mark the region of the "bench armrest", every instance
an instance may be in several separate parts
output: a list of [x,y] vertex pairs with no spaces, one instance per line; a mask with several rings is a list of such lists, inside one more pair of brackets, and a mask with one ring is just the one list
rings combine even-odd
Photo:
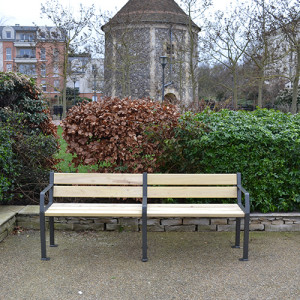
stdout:
[[[45,194],[50,191],[52,192],[53,184],[49,184],[40,194],[40,212],[45,212]],[[53,201],[52,197],[52,193],[51,192],[49,204],[51,205]]]
[[241,200],[241,194],[242,192],[245,196],[245,213],[250,213],[250,199],[249,192],[246,191],[241,185],[237,185],[238,191],[238,204],[241,205],[242,205]]

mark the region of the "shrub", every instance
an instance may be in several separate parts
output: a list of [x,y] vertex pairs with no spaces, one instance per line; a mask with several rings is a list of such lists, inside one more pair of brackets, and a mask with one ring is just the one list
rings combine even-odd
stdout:
[[0,129],[0,171],[1,169],[0,176],[0,203],[9,202],[13,196],[12,192],[14,189],[15,179],[18,175],[18,168],[15,163],[16,163],[12,145],[13,141],[10,138],[12,131],[7,128],[1,126]]
[[38,203],[39,193],[41,189],[48,180],[49,170],[54,167],[57,161],[53,156],[58,150],[58,144],[56,138],[56,127],[52,124],[48,109],[40,98],[41,94],[40,90],[35,86],[34,81],[24,75],[12,73],[0,73],[0,140],[2,141],[0,151],[1,155],[0,162],[0,202],[4,203],[23,204],[29,204]]
[[[172,137],[173,127],[177,125],[177,120],[179,116],[176,106],[169,104],[162,104],[145,99],[133,100],[127,98],[123,99],[113,98],[107,98],[100,102],[83,103],[72,108],[63,122],[64,131],[63,135],[68,144],[67,151],[77,156],[73,158],[73,163],[77,166],[81,164],[86,165],[98,164],[98,171],[134,172],[153,171],[157,168],[157,159],[161,153],[159,139]],[[151,133],[156,132],[155,136]]]
[[164,142],[165,151],[162,159],[165,163],[161,170],[165,172],[202,173],[232,173],[241,172],[243,177],[243,184],[249,191],[252,198],[252,210],[258,210],[264,212],[296,210],[300,208],[300,195],[299,191],[300,181],[300,134],[300,119],[299,115],[286,114],[272,110],[260,109],[253,112],[223,110],[219,112],[206,111],[199,114],[188,113],[182,116],[176,129],[174,137]]

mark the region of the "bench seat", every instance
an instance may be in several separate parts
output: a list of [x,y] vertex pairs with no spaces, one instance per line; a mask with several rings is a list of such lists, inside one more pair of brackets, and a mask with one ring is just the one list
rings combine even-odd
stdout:
[[[66,216],[97,217],[142,217],[142,204],[99,204],[89,203],[91,204],[81,203],[54,203],[45,211],[45,216],[51,217]],[[147,209],[147,216],[150,217],[244,217],[245,214],[238,204],[148,204]]]
[[147,209],[147,216],[150,217],[243,217],[246,215],[241,208],[236,204],[148,204]]
[[139,203],[135,204],[123,204],[115,203],[117,204],[105,203],[101,204],[95,203],[54,203],[45,211],[45,216],[52,217],[57,217],[61,216],[70,217],[142,217],[142,204]]

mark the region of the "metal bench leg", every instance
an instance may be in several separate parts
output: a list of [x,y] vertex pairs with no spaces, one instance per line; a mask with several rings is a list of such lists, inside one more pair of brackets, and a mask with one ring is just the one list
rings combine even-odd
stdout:
[[44,212],[41,212],[40,215],[40,230],[41,248],[41,260],[49,260],[46,255],[46,246],[45,225],[45,216]]
[[142,260],[143,262],[147,262],[148,261],[147,254],[147,174],[145,171],[143,174],[143,193],[142,212]]
[[231,247],[234,248],[240,248],[240,230],[241,218],[236,218],[236,225],[235,240],[235,245]]
[[248,261],[248,253],[249,235],[249,227],[250,215],[248,212],[245,216],[244,225],[244,236],[243,253],[243,258],[239,259],[242,261]]
[[147,254],[147,219],[148,218],[144,217],[142,219],[142,260],[143,262],[147,262],[148,261]]
[[56,245],[54,239],[55,241],[54,236],[54,217],[49,217],[49,221],[50,237],[50,247],[56,247],[59,245]]

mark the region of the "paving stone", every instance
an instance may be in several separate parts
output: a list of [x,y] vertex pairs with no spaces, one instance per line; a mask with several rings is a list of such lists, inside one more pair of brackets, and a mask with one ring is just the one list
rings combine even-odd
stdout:
[[285,224],[281,225],[265,225],[265,231],[273,231],[277,232],[282,231],[300,231],[300,224],[294,224],[290,225]]
[[0,242],[1,242],[8,236],[8,232],[6,229],[4,232],[0,233]]
[[281,219],[282,220],[277,219],[273,221],[272,220],[272,225],[280,225],[284,224],[283,220]]
[[194,225],[183,225],[181,226],[165,226],[165,231],[169,231],[184,232],[191,232],[196,231],[196,226]]
[[[147,231],[150,232],[161,232],[165,231],[165,226],[157,224],[155,225],[148,225],[147,227]],[[142,226],[140,226],[140,231],[142,230]]]
[[64,223],[55,223],[54,226],[55,230],[74,230],[74,225],[76,224]]
[[211,225],[227,225],[227,218],[219,218],[221,219],[217,218],[212,218],[211,221]]
[[39,215],[39,206],[37,205],[28,205],[26,206],[17,213],[20,215]]
[[217,225],[198,225],[197,227],[197,231],[201,232],[216,231],[216,229]]
[[[151,219],[147,219],[147,225],[160,225],[160,219],[155,219],[149,218]],[[142,224],[142,219],[139,219],[139,222],[137,223]]]
[[92,223],[88,224],[73,224],[73,230],[76,231],[83,231],[88,230],[103,231],[104,229],[104,224],[99,224]]
[[121,229],[119,228],[121,228],[119,224],[106,224],[106,225],[105,227],[107,231],[117,231]]
[[118,219],[114,218],[97,218],[93,221],[96,223],[100,223],[111,224],[116,224],[118,223]]
[[33,222],[29,221],[25,221],[21,222],[17,221],[17,226],[21,227],[25,229],[32,229],[39,230],[40,228],[40,224],[38,223]]
[[0,234],[8,230],[10,229],[8,228],[13,228],[15,225],[16,221],[16,217],[14,216],[1,225],[0,226]]
[[161,225],[168,226],[181,225],[182,223],[182,219],[180,218],[168,218],[170,219],[165,219],[161,220]]
[[210,221],[208,218],[184,218],[183,221],[183,225],[209,225]]
[[265,226],[262,224],[252,224],[252,222],[249,226],[249,230],[252,231],[263,231],[265,230]]
[[235,225],[217,225],[217,231],[227,231],[225,232],[229,231],[232,232],[230,231],[235,231]]

